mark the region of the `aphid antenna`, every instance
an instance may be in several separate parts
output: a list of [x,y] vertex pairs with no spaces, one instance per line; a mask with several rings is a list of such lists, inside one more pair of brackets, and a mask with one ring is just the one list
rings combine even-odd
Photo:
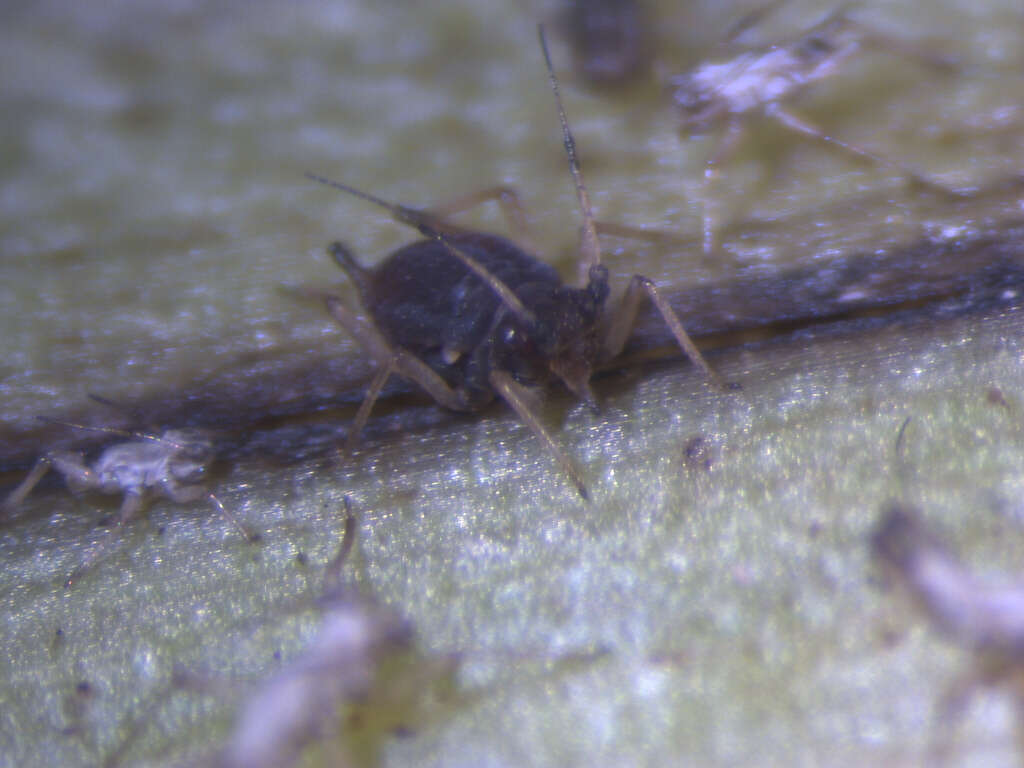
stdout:
[[54,419],[46,416],[38,415],[37,420],[50,424],[86,431],[90,431],[106,433],[126,437],[145,437],[160,440],[154,436],[143,433],[138,433],[118,428],[88,425]]
[[376,205],[388,211],[400,222],[417,229],[429,225],[429,215],[424,212],[404,205],[393,203],[349,185],[320,176],[311,172],[303,174],[309,179],[344,192]]
[[[86,394],[90,400],[115,410],[120,413],[128,416],[136,424],[144,424],[146,416],[138,407],[108,398],[99,394],[90,392]],[[159,431],[159,427],[153,426],[148,426],[144,428],[154,432]]]
[[499,298],[524,324],[533,325],[536,321],[534,314],[528,310],[510,288],[469,254],[452,242],[436,224],[432,216],[416,209],[386,201],[376,196],[353,187],[306,171],[306,177],[330,187],[343,191],[388,210],[398,221],[415,229],[423,235],[440,243],[491,288]]
[[570,128],[560,93],[560,89],[550,56],[543,24],[537,24],[538,36],[556,105],[563,136],[563,142],[583,219],[580,248],[584,256],[584,264],[590,269],[600,264],[600,250],[591,202],[583,180],[575,140]]
[[123,437],[142,439],[164,444],[177,448],[184,448],[184,445],[168,439],[164,436],[138,431],[134,431],[111,427],[87,425],[59,420],[40,415],[35,418],[46,423],[86,431],[91,431],[111,434]]
[[258,532],[251,531],[242,524],[235,515],[231,513],[214,493],[209,492],[205,495],[215,508],[230,524],[234,526],[245,539],[251,543],[258,542],[262,537]]

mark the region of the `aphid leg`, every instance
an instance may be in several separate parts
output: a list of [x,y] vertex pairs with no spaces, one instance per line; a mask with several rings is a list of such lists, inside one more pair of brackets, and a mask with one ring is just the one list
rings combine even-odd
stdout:
[[394,356],[386,339],[369,323],[359,317],[347,307],[341,299],[336,296],[329,295],[325,297],[325,306],[331,315],[356,341],[371,358],[381,367],[387,366]]
[[84,461],[81,455],[74,453],[60,452],[62,453],[52,453],[47,457],[50,464],[55,470],[61,474],[70,488],[75,491],[98,488],[101,484],[95,473]]
[[[262,538],[260,534],[249,530],[229,511],[216,495],[211,492],[204,492],[199,495],[205,495],[218,512],[231,524],[235,527],[246,540],[252,543],[259,541]],[[179,501],[178,497],[173,500]]]
[[395,369],[396,358],[392,355],[387,362],[379,368],[371,382],[357,412],[344,445],[341,449],[343,455],[350,455],[356,448],[363,430],[369,418],[373,406],[380,395],[381,391]]
[[951,197],[964,197],[963,193],[925,177],[912,167],[826,133],[813,124],[789,111],[776,102],[766,105],[764,109],[766,115],[774,119],[781,125],[802,135],[825,142],[857,157],[868,160],[884,168],[888,168],[906,177],[911,183]]
[[116,522],[97,543],[86,556],[82,564],[68,576],[64,583],[64,588],[70,588],[75,580],[91,568],[98,558],[109,546],[117,534],[122,530],[125,523],[132,518],[141,510],[143,498],[139,492],[127,491],[125,495]]
[[343,499],[345,511],[345,517],[341,543],[338,551],[325,568],[324,577],[324,593],[328,594],[337,591],[341,585],[341,571],[350,554],[355,542],[356,530],[356,516],[352,513],[349,496],[345,495]]
[[51,466],[53,460],[48,456],[44,456],[39,459],[25,478],[8,496],[3,503],[3,509],[8,510],[13,509],[19,505],[32,491],[41,480]]
[[620,354],[632,331],[643,295],[641,288],[648,295],[662,316],[680,347],[693,363],[700,367],[711,384],[720,390],[729,388],[700,352],[686,331],[678,316],[650,279],[639,275],[634,275],[616,311],[611,317],[604,331],[602,360],[610,360]]
[[492,369],[489,375],[489,381],[494,389],[513,409],[519,417],[542,443],[566,474],[584,500],[589,500],[589,493],[583,481],[579,470],[567,455],[561,450],[541,424],[533,410],[530,391],[518,383],[507,372]]
[[525,208],[517,191],[510,186],[498,185],[459,197],[444,204],[430,208],[426,213],[443,220],[492,200],[497,203],[515,240],[526,250],[532,252],[537,252],[529,238],[529,226]]
[[423,388],[440,405],[451,410],[467,411],[467,404],[438,374],[425,363],[414,356],[402,350],[394,350],[377,330],[356,316],[338,297],[329,296],[326,301],[328,311],[381,366],[393,365],[395,373],[413,381]]
[[329,295],[326,299],[327,309],[337,322],[351,334],[368,355],[378,363],[379,368],[356,415],[343,449],[347,454],[353,450],[368,419],[373,406],[389,375],[395,373],[413,381],[421,387],[439,404],[451,410],[462,411],[467,410],[465,401],[428,365],[414,356],[401,350],[393,350],[385,338],[371,325],[357,316],[337,297]]
[[703,251],[706,256],[713,255],[717,249],[719,244],[717,240],[717,224],[711,206],[711,195],[714,184],[720,177],[720,167],[731,159],[739,145],[743,132],[743,122],[735,117],[727,122],[724,134],[719,138],[715,150],[710,159],[706,162],[704,174],[705,178],[704,192],[702,204],[702,234]]

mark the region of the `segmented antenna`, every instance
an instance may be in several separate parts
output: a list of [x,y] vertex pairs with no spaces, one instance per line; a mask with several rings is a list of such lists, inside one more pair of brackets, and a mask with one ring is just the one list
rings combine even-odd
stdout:
[[36,415],[37,419],[46,423],[75,429],[105,433],[123,437],[141,439],[170,445],[179,449],[185,446],[163,436],[139,431],[131,431],[113,427],[95,426],[63,421],[40,415]]
[[306,171],[305,176],[314,181],[347,193],[376,205],[388,211],[399,221],[417,229],[423,226],[427,226],[428,215],[416,209],[387,201],[374,195],[343,183],[328,179]]
[[600,264],[600,251],[591,203],[581,173],[575,141],[570,129],[560,94],[560,90],[550,56],[543,24],[538,24],[538,35],[558,113],[563,135],[563,141],[575,187],[583,219],[580,248],[589,273],[589,268]]
[[491,288],[499,298],[524,324],[531,325],[535,324],[535,315],[525,307],[510,287],[464,250],[449,240],[434,222],[434,217],[422,211],[386,201],[376,196],[345,184],[307,172],[306,177],[330,187],[343,191],[388,210],[398,221],[414,228],[426,238],[436,240]]

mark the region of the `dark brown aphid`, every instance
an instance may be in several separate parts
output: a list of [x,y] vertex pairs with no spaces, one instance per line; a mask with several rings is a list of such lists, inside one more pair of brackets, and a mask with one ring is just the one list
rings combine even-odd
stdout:
[[[707,62],[669,80],[673,99],[679,110],[683,130],[688,133],[724,126],[723,134],[706,165],[705,176],[709,183],[718,177],[718,170],[737,150],[747,121],[759,114],[794,132],[826,143],[844,152],[893,170],[918,185],[948,195],[960,195],[956,191],[924,177],[906,164],[828,133],[788,108],[786,104],[797,99],[814,83],[840,72],[846,61],[865,48],[871,47],[910,56],[930,66],[948,68],[948,63],[856,23],[846,15],[846,5],[842,5],[823,21],[792,42],[774,45],[762,50],[746,52],[725,61]],[[705,205],[703,227],[705,253],[715,249],[715,225]]]
[[20,485],[5,499],[3,507],[10,509],[16,507],[28,496],[50,468],[54,469],[62,475],[71,490],[76,492],[90,490],[106,494],[122,494],[123,500],[112,532],[85,560],[82,566],[65,581],[66,587],[95,561],[114,533],[141,511],[148,497],[164,496],[181,505],[205,497],[249,540],[255,539],[227,510],[217,497],[204,487],[208,469],[214,458],[213,445],[208,435],[201,431],[192,429],[167,430],[161,436],[126,432],[119,430],[68,424],[78,429],[94,429],[133,438],[109,447],[90,465],[81,454],[60,451],[43,455]]
[[1001,686],[1009,689],[1018,704],[1018,742],[1024,750],[1024,582],[1001,584],[987,583],[966,567],[936,534],[927,527],[915,510],[893,503],[883,513],[871,537],[872,552],[888,579],[900,586],[940,632],[972,654],[972,666],[951,683],[937,704],[928,765],[935,765],[949,757],[951,728],[963,714],[973,693],[981,686]]
[[562,27],[572,50],[575,70],[591,84],[598,87],[616,87],[626,85],[648,74],[653,56],[653,42],[648,15],[641,0],[568,0],[562,15]]
[[589,494],[577,468],[555,443],[535,414],[531,392],[556,378],[585,402],[595,403],[588,383],[595,366],[620,354],[634,324],[644,290],[652,298],[684,352],[718,385],[719,379],[700,354],[677,317],[649,279],[635,274],[620,305],[610,313],[604,308],[609,294],[608,271],[602,264],[593,217],[542,29],[540,39],[562,128],[564,142],[583,217],[579,260],[588,282],[581,289],[565,286],[554,269],[502,236],[456,227],[434,213],[391,203],[351,187],[316,176],[311,178],[385,208],[400,222],[417,229],[425,238],[400,248],[375,268],[361,267],[342,243],[332,243],[327,250],[354,283],[371,321],[362,320],[337,297],[327,298],[328,309],[380,366],[357,416],[350,437],[358,436],[384,383],[393,372],[416,382],[440,404],[455,411],[477,411],[498,396],[505,400],[545,445],[585,499]]

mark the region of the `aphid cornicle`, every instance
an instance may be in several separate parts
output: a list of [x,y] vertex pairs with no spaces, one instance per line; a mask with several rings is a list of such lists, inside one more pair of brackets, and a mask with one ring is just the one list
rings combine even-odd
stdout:
[[458,227],[437,214],[392,203],[340,183],[310,174],[310,178],[386,208],[397,221],[417,229],[425,238],[399,248],[374,269],[361,266],[342,243],[334,242],[327,250],[354,283],[370,322],[359,317],[336,296],[327,297],[328,310],[378,364],[378,372],[355,419],[350,438],[357,438],[386,379],[394,373],[416,382],[442,406],[458,411],[476,411],[500,395],[544,444],[585,499],[589,493],[576,465],[562,452],[540,422],[531,405],[531,391],[556,378],[587,403],[596,403],[588,383],[595,366],[619,355],[629,336],[644,292],[650,295],[682,349],[716,385],[721,383],[684,330],[683,325],[649,279],[635,274],[617,310],[606,313],[605,305],[609,295],[608,270],[601,262],[594,219],[542,29],[538,30],[583,219],[580,256],[587,283],[579,289],[564,285],[556,271],[505,237]]

